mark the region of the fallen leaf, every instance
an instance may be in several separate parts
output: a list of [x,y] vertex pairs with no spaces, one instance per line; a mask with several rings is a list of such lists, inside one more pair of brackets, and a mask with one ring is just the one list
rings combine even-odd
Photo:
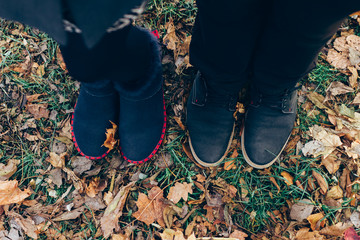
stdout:
[[335,155],[330,155],[325,158],[326,157],[322,157],[321,164],[324,165],[327,170],[330,174],[335,174],[338,170],[340,166],[341,162]]
[[192,184],[190,183],[185,183],[187,182],[182,183],[176,182],[175,185],[170,188],[169,193],[167,197],[169,200],[176,204],[177,203],[181,200],[181,198],[186,202],[188,198],[188,194],[190,193],[191,194],[193,193],[192,188]]
[[238,155],[239,154],[236,149],[235,149],[230,157],[230,160],[226,161],[225,160],[224,166],[224,170],[228,171],[229,170],[236,169],[236,167],[235,162]]
[[314,230],[319,230],[320,226],[323,227],[325,223],[325,220],[320,220],[324,218],[324,215],[321,213],[315,213],[317,214],[313,214],[308,217],[307,218],[307,219],[309,222],[311,226],[311,228],[314,232]]
[[27,104],[26,107],[27,111],[34,116],[35,119],[48,118],[50,113],[50,111],[48,109],[48,105],[47,103],[45,104]]
[[71,158],[71,165],[73,169],[74,173],[80,176],[83,173],[91,169],[93,163],[94,162],[89,159],[85,157],[74,157],[76,158]]
[[88,186],[86,186],[85,191],[87,195],[88,196],[92,198],[96,196],[97,194],[105,189],[107,185],[107,181],[105,179],[101,179],[98,177],[96,177],[92,179]]
[[[337,147],[342,146],[343,143],[341,142],[340,137],[335,134],[333,134],[330,130],[317,125],[313,125],[315,126],[310,127],[308,132],[310,136],[314,137],[313,138],[322,143],[319,145],[323,146],[323,150],[321,152],[317,152],[314,156],[315,157],[321,154],[323,154],[325,158],[331,154]],[[306,145],[306,143],[304,147],[305,149]],[[302,150],[304,154],[305,155],[304,151]]]
[[332,82],[326,91],[329,92],[330,92],[331,95],[335,96],[352,92],[354,92],[354,89],[340,82],[336,81]]
[[314,206],[310,200],[306,199],[304,199],[297,203],[293,205],[292,205],[290,213],[290,218],[296,220],[300,222],[308,218],[311,214],[315,206]]
[[355,211],[351,214],[350,219],[352,223],[355,227],[355,228],[359,228],[360,226],[360,213],[357,211]]
[[15,222],[20,226],[27,236],[34,239],[38,239],[38,232],[34,222],[30,217],[25,218],[21,215],[17,213],[11,211],[7,213],[7,216],[12,217]]
[[53,167],[58,168],[64,168],[65,164],[65,157],[67,154],[68,153],[63,153],[59,155],[54,152],[50,152],[49,157],[48,159],[47,157],[47,161],[50,162]]
[[85,208],[86,207],[81,207],[74,210],[67,212],[65,212],[56,217],[51,220],[53,221],[62,221],[75,219],[77,218],[84,212]]
[[320,235],[319,231],[309,232],[309,228],[301,228],[296,234],[295,239],[298,240],[325,240],[324,236]]
[[319,185],[323,194],[327,194],[326,193],[328,189],[328,185],[327,182],[323,176],[319,173],[313,170],[312,173],[313,177],[317,180],[317,182]]
[[67,177],[72,181],[74,186],[79,192],[80,193],[84,192],[84,184],[82,180],[78,177],[76,176],[74,172],[69,169],[65,167],[61,169],[66,173],[67,173]]
[[285,180],[285,183],[289,186],[293,185],[293,178],[288,172],[284,171],[282,173],[281,171],[281,176],[283,176]]
[[360,240],[360,236],[358,235],[354,229],[355,228],[350,227],[352,228],[348,228],[344,233],[344,240]]
[[17,180],[14,180],[10,181],[0,181],[0,206],[2,205],[6,205],[14,203],[19,203],[31,195],[31,193],[29,189],[24,189],[26,190],[22,191],[18,188],[18,182]]
[[324,235],[335,236],[339,236],[339,237],[343,235],[343,234],[348,228],[352,227],[352,224],[348,222],[348,223],[339,222],[334,225],[326,227],[320,230],[320,234]]
[[351,143],[351,147],[350,148],[346,146],[343,147],[345,147],[345,151],[348,156],[354,159],[358,159],[360,155],[360,143],[357,141],[355,141]]
[[231,238],[235,238],[241,240],[245,240],[248,236],[247,234],[241,231],[237,230],[236,230],[232,233],[231,233],[229,237]]
[[53,169],[48,173],[51,180],[56,186],[61,187],[62,183],[62,176],[63,178],[62,170],[58,168],[54,168],[56,169]]
[[153,201],[152,203],[154,207],[154,212],[156,217],[155,220],[156,221],[158,222],[160,226],[165,227],[165,224],[163,216],[164,209],[166,208],[167,204],[164,203],[163,191],[162,191],[160,187],[156,186],[155,185],[148,193],[148,198]]
[[277,187],[278,191],[279,193],[280,191],[280,187],[277,183],[274,177],[270,177],[269,180]]
[[138,199],[136,203],[138,209],[139,210],[131,215],[136,218],[136,219],[145,223],[148,225],[154,223],[157,217],[155,214],[155,210],[151,200],[143,193],[139,193]]
[[95,211],[97,211],[106,208],[107,205],[105,205],[101,198],[101,194],[97,194],[95,197],[91,197],[85,196],[85,202],[86,206],[87,206],[91,209]]
[[17,170],[17,166],[20,162],[19,160],[11,159],[10,159],[6,165],[2,163],[0,163],[0,181],[4,181],[9,179]]
[[100,221],[100,225],[103,232],[105,238],[107,238],[112,234],[114,229],[119,232],[120,228],[118,221],[119,221],[119,217],[122,216],[122,211],[131,188],[135,185],[135,182],[131,182],[127,185],[122,187],[114,198],[110,203],[104,212],[104,214],[101,218]]
[[326,199],[336,199],[334,200],[338,199],[343,198],[343,190],[339,187],[341,186],[337,185],[335,186],[334,186],[327,192]]
[[348,68],[351,73],[351,76],[349,78],[349,83],[352,88],[356,88],[358,85],[357,80],[359,76],[358,77],[358,72],[356,68],[352,66],[348,67]]
[[117,125],[114,123],[110,121],[112,125],[112,128],[108,129],[106,129],[106,139],[103,145],[110,150],[112,150],[115,146],[117,144],[118,140],[115,139],[115,135],[117,131]]

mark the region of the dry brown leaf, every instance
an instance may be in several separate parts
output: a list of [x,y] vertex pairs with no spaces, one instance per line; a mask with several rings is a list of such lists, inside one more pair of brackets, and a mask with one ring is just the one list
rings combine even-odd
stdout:
[[[25,234],[31,238],[36,239],[38,239],[38,232],[34,222],[30,217],[25,218],[19,214],[11,211],[7,213],[7,216],[12,217],[14,221],[18,224],[25,233]],[[5,239],[7,239],[6,237]]]
[[31,193],[29,189],[24,189],[26,190],[22,191],[18,188],[18,182],[17,180],[14,180],[10,181],[0,181],[0,206],[2,205],[6,205],[14,203],[19,203],[31,195]]
[[196,177],[198,182],[201,183],[205,182],[206,180],[205,176],[201,174],[197,174]]
[[6,165],[2,163],[0,163],[0,181],[4,181],[9,179],[17,170],[17,166],[20,162],[19,160],[11,159],[10,159]]
[[237,230],[236,230],[232,233],[231,233],[229,237],[231,238],[235,238],[241,240],[245,240],[248,236],[247,234],[241,231]]
[[160,187],[156,186],[155,185],[148,193],[148,198],[153,201],[154,211],[156,217],[155,221],[157,221],[158,222],[160,226],[165,227],[165,224],[163,214],[165,207],[166,209],[167,204],[164,203],[163,191],[162,191]]
[[341,160],[337,160],[339,159],[334,155],[330,155],[327,157],[322,157],[321,164],[324,165],[327,170],[330,174],[333,174],[338,171],[339,168],[341,163]]
[[177,203],[181,200],[181,198],[186,202],[188,198],[188,194],[190,193],[191,194],[193,193],[192,188],[192,184],[190,183],[185,183],[187,182],[182,183],[176,182],[175,185],[170,188],[169,193],[167,197],[169,200],[176,204]]
[[314,208],[314,206],[310,200],[306,199],[305,199],[295,204],[291,207],[290,216],[290,218],[296,220],[300,222],[308,218],[311,214]]
[[339,52],[333,49],[330,49],[327,56],[327,61],[333,66],[339,69],[345,69],[352,65],[351,64],[347,53]]
[[325,239],[324,236],[320,235],[319,231],[309,232],[309,228],[301,228],[296,234],[295,239],[298,240],[323,240]]
[[314,232],[314,230],[319,230],[320,226],[323,227],[325,223],[325,220],[319,221],[324,218],[324,215],[321,213],[317,213],[315,214],[310,215],[307,219],[309,222],[311,226],[311,228]]
[[313,176],[316,180],[320,187],[323,194],[327,194],[326,193],[328,189],[328,185],[327,182],[323,176],[319,173],[313,170],[312,173]]
[[351,73],[351,76],[349,78],[349,83],[352,88],[356,88],[358,85],[357,80],[359,76],[358,77],[358,72],[356,68],[351,66],[349,67],[348,68]]
[[88,196],[92,198],[96,196],[97,194],[105,189],[107,185],[107,181],[103,179],[101,181],[99,177],[96,177],[92,179],[88,186],[87,185],[85,189],[87,196]]
[[354,89],[340,82],[336,81],[335,81],[333,82],[332,82],[326,91],[328,92],[333,96],[335,96],[352,92],[354,92]]
[[148,225],[149,225],[152,223],[154,223],[157,217],[155,214],[155,210],[151,200],[149,200],[147,196],[143,193],[139,193],[138,199],[136,203],[138,209],[139,210],[131,215],[136,218],[136,219],[145,223]]
[[182,130],[185,131],[185,127],[183,123],[182,122],[181,118],[179,117],[174,116],[173,119],[174,117],[174,119]]
[[324,105],[325,97],[320,94],[316,92],[310,92],[307,96],[309,100],[319,108],[325,110],[327,114],[333,115],[337,115],[333,110]]
[[65,212],[56,217],[51,220],[53,221],[62,221],[75,219],[79,217],[82,214],[86,208],[85,207],[81,207],[74,210],[67,212]]
[[50,113],[50,111],[48,109],[48,105],[47,103],[45,104],[27,104],[26,107],[27,111],[34,116],[35,119],[48,118]]
[[224,170],[228,171],[229,170],[236,169],[235,161],[236,161],[235,159],[238,155],[239,154],[236,149],[235,149],[230,157],[231,160],[225,161],[224,166]]
[[340,187],[339,185],[335,185],[337,186],[333,186],[328,192],[326,196],[326,199],[336,199],[334,200],[338,199],[343,198],[343,191]]
[[78,157],[80,156],[72,158],[71,159],[71,165],[75,174],[80,175],[85,172],[91,169],[93,162],[93,161],[85,157]]
[[289,186],[293,185],[293,178],[288,172],[284,171],[282,173],[281,171],[281,176],[283,176],[285,180],[285,183]]
[[76,176],[74,172],[69,169],[65,167],[61,169],[66,173],[67,173],[67,177],[72,181],[75,188],[76,189],[80,192],[78,193],[83,193],[84,191],[84,184],[82,180],[78,177]]
[[67,154],[66,152],[59,155],[54,152],[50,152],[49,157],[47,160],[49,162],[50,162],[53,167],[58,168],[64,168],[65,166],[65,157]]
[[112,125],[112,128],[108,129],[106,129],[106,139],[103,145],[110,150],[112,150],[114,148],[118,141],[115,139],[115,135],[117,131],[117,125],[114,123],[110,121]]
[[352,100],[352,104],[355,104],[360,105],[360,92],[358,93],[357,93],[353,101]]
[[105,238],[107,238],[112,234],[114,229],[119,232],[120,228],[118,221],[119,217],[122,215],[122,211],[126,201],[129,192],[132,187],[134,186],[135,182],[131,182],[127,185],[122,187],[121,188],[115,197],[110,203],[106,209],[103,216],[100,220],[101,229],[102,229]]
[[269,180],[275,185],[278,190],[279,193],[280,191],[280,187],[277,183],[274,177],[270,177]]
[[[322,148],[320,148],[320,151],[317,151],[313,154],[315,157],[321,154],[323,154],[325,158],[331,154],[337,147],[342,146],[343,142],[339,139],[341,138],[335,134],[332,133],[331,130],[322,127],[317,125],[315,125],[309,128],[309,135],[311,136],[317,141],[321,143]],[[303,150],[304,156],[305,154]],[[305,148],[306,144],[304,147]]]
[[334,225],[326,227],[320,230],[320,234],[324,235],[335,236],[341,237],[345,231],[349,228],[353,226],[350,222],[345,223],[341,222],[339,222]]
[[59,47],[57,47],[56,50],[56,56],[58,64],[61,68],[62,70],[67,71],[66,65],[65,63]]
[[360,143],[357,141],[355,141],[351,143],[351,147],[350,148],[346,146],[345,147],[345,151],[348,156],[354,159],[358,159],[360,155]]

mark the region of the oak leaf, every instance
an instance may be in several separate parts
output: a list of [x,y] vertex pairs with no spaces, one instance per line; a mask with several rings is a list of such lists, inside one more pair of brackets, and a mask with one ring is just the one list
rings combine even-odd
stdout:
[[18,203],[22,201],[31,195],[31,193],[29,189],[24,189],[26,190],[22,191],[18,188],[18,182],[17,180],[13,180],[11,181],[0,181],[0,206],[2,205],[6,205],[14,203]]
[[185,201],[187,201],[189,192],[191,194],[193,193],[192,188],[192,184],[190,183],[185,183],[187,182],[182,183],[176,182],[175,185],[170,188],[169,193],[167,197],[169,200],[176,204],[177,203],[181,200],[181,198]]
[[112,125],[112,128],[108,129],[106,129],[106,139],[103,145],[110,150],[112,150],[114,148],[118,141],[115,139],[115,135],[117,131],[117,125],[111,121],[110,121]]

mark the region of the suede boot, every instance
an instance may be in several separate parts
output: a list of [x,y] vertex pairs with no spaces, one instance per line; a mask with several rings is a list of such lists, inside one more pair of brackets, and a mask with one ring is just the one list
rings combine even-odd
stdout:
[[290,136],[296,118],[297,98],[297,93],[296,89],[285,90],[281,94],[271,95],[267,95],[262,93],[254,87],[251,90],[251,103],[245,117],[244,127],[242,131],[241,140],[242,153],[247,163],[254,168],[261,169],[269,167],[278,159],[286,144]]
[[81,155],[93,160],[101,159],[107,155],[110,150],[102,145],[106,139],[105,131],[113,126],[110,121],[118,125],[119,105],[119,97],[110,80],[104,80],[91,83],[82,83],[81,86],[79,95],[72,118],[71,124],[73,140],[76,148]]
[[235,121],[233,115],[235,111],[238,95],[238,93],[228,94],[223,94],[215,89],[211,89],[206,83],[206,81],[199,72],[194,81],[187,104],[187,125],[189,136],[189,143],[191,151],[196,161],[203,166],[210,167],[220,164],[224,158],[231,145],[234,131]]
[[143,38],[142,44],[146,43],[146,46],[140,45],[144,51],[150,51],[143,55],[149,56],[148,63],[148,67],[146,73],[138,79],[128,82],[114,82],[116,88],[119,93],[120,98],[119,129],[120,147],[121,153],[124,159],[131,163],[139,164],[147,161],[155,155],[161,145],[165,135],[166,125],[166,115],[164,97],[162,87],[162,69],[160,51],[157,38],[147,30],[138,28],[136,31],[137,36]]

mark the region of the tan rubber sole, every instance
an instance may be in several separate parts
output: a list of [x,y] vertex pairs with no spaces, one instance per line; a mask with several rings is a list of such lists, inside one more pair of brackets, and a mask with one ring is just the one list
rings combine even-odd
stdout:
[[257,169],[263,169],[269,167],[275,162],[279,159],[279,157],[285,148],[291,135],[291,132],[289,135],[283,147],[280,152],[272,161],[265,165],[259,165],[250,160],[250,159],[247,154],[245,150],[244,141],[244,132],[245,128],[243,128],[241,136],[241,147],[242,153],[246,162],[252,167],[256,168]]
[[193,148],[191,141],[190,134],[189,137],[189,144],[191,152],[195,160],[201,165],[205,167],[214,167],[218,165],[223,161],[227,154],[229,150],[230,149],[234,134],[235,127],[235,123],[234,122],[233,128],[228,144],[227,148],[224,154],[219,160],[214,163],[207,163],[201,160],[196,154]]

